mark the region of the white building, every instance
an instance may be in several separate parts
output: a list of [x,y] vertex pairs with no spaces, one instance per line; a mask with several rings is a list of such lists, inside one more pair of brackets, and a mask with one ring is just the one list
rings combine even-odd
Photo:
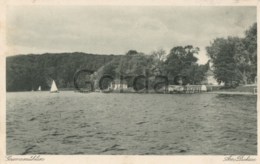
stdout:
[[206,79],[204,83],[208,84],[209,85],[219,85],[217,81],[214,77],[214,75],[213,71],[209,69],[206,74]]
[[129,88],[128,87],[127,83],[125,81],[121,81],[120,83],[120,80],[116,80],[113,82],[111,82],[109,88],[116,90],[125,89]]

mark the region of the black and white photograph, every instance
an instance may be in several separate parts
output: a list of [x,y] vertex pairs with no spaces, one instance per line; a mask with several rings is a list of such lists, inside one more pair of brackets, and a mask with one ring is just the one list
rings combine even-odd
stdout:
[[209,6],[133,5],[129,6],[119,5],[11,5],[6,7],[6,44],[8,48],[6,52],[6,82],[6,155],[10,157],[14,155],[100,155],[178,156],[226,156],[222,160],[239,161],[254,160],[258,153],[257,128],[257,6]]

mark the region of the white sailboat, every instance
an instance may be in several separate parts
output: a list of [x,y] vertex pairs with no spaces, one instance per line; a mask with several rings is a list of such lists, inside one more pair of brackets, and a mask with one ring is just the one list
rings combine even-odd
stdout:
[[41,91],[41,86],[39,86],[38,91]]
[[50,91],[52,93],[57,93],[58,91],[58,89],[54,80],[53,80]]

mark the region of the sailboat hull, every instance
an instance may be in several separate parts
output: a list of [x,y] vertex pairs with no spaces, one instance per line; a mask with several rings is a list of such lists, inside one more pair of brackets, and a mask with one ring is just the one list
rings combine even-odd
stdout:
[[50,93],[59,93],[59,91],[50,91]]

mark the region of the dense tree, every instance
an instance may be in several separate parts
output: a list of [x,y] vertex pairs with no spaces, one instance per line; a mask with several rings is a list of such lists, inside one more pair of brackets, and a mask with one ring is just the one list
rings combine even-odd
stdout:
[[222,38],[218,38],[213,41],[210,46],[206,47],[207,53],[211,60],[213,64],[215,78],[220,82],[224,82],[226,86],[241,83],[245,84],[254,82],[256,76],[257,66],[257,33],[256,22],[250,29],[245,32],[245,37],[243,38],[234,37]]
[[135,50],[130,50],[125,54],[128,56],[137,55],[139,53]]
[[158,50],[152,52],[151,55],[154,59],[158,61],[163,61],[161,62],[165,61],[167,56],[166,55],[166,51],[162,49],[158,49]]
[[113,77],[114,79],[118,79],[123,78],[128,84],[128,86],[132,87],[134,78],[137,76],[142,75],[147,76],[151,76],[151,68],[150,68],[153,62],[151,57],[142,53],[135,51],[134,53],[130,53],[132,55],[129,55],[130,50],[126,55],[122,56],[118,59],[113,60],[109,63],[100,68],[97,72],[97,77],[96,82],[100,80],[100,78],[104,75],[109,75]]
[[256,76],[257,76],[257,25],[255,22],[245,33],[245,38],[242,40],[244,44],[244,46],[249,58],[249,63],[250,67],[249,70],[249,74],[248,79],[249,77],[250,82],[252,82],[254,81]]
[[7,57],[6,62],[6,72],[7,76],[6,80],[7,87],[7,91],[23,91],[36,90],[40,85],[43,90],[49,89],[51,84],[51,80],[55,80],[59,88],[74,88],[73,77],[76,71],[83,69],[86,69],[95,71],[110,61],[120,57],[120,55],[98,55],[82,53],[74,52],[76,53],[70,53],[50,54],[50,53],[39,55],[34,54],[28,55],[19,55],[15,56]]
[[204,79],[205,73],[207,70],[200,66],[196,63],[198,59],[193,55],[197,54],[199,52],[199,48],[190,45],[183,47],[184,46],[179,46],[172,48],[165,62],[165,69],[170,80],[173,81],[174,77],[179,76],[177,75],[184,76],[185,78],[185,83],[198,84]]
[[151,71],[153,75],[163,75],[161,74],[165,75],[166,73],[164,69],[164,65],[167,58],[166,51],[162,49],[158,49],[158,50],[152,52],[150,56],[151,60],[152,60]]
[[206,49],[209,56],[212,60],[214,71],[215,76],[218,82],[223,82],[227,85],[231,83],[236,83],[240,80],[240,75],[238,74],[239,70],[235,60],[234,58],[236,53],[236,48],[238,41],[239,43],[239,38],[235,37],[228,37],[227,39],[221,38],[219,38],[215,39],[213,43],[208,47]]

